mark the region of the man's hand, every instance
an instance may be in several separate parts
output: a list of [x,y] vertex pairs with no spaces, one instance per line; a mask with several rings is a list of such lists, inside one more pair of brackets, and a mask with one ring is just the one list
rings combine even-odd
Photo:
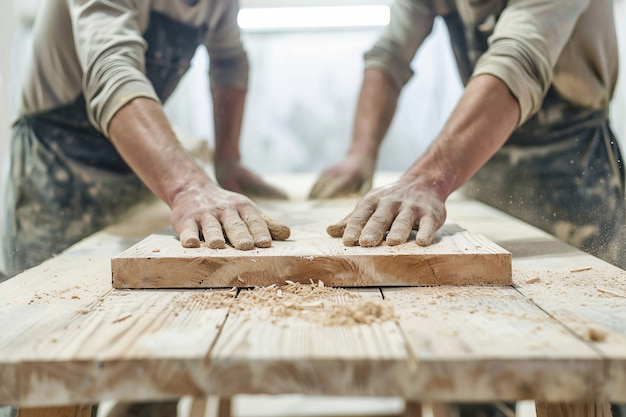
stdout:
[[208,182],[202,186],[191,186],[179,192],[172,202],[171,222],[175,230],[180,236],[181,244],[185,247],[199,247],[201,235],[209,248],[217,249],[226,247],[225,236],[235,248],[242,250],[250,250],[256,247],[265,248],[271,246],[272,240],[284,240],[289,237],[290,231],[288,227],[274,220],[264,216],[258,208],[245,196],[219,188],[213,183]]
[[446,213],[444,202],[435,190],[415,182],[399,181],[390,185],[374,189],[365,196],[348,216],[338,223],[327,227],[327,233],[333,237],[342,237],[345,246],[352,246],[359,245],[365,247],[379,246],[385,239],[387,245],[397,245],[408,241],[412,230],[417,230],[416,241],[418,245],[426,246],[431,243],[437,230],[445,223]]
[[363,195],[371,189],[372,185],[372,180],[375,168],[375,158],[370,158],[353,155],[347,155],[342,161],[324,170],[312,188],[309,195],[309,199],[324,199],[344,197],[354,195]]
[[216,178],[218,182],[223,188],[237,193],[241,193],[250,197],[256,197],[280,199],[286,199],[289,197],[284,192],[262,180],[260,177],[242,165],[238,161],[224,162],[216,161],[215,166]]

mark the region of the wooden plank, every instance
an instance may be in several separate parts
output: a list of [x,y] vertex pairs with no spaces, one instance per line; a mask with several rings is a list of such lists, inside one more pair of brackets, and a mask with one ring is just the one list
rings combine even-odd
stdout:
[[457,401],[493,401],[531,399],[570,401],[602,397],[606,388],[603,360],[591,347],[571,334],[560,324],[511,287],[424,287],[420,288],[384,289],[384,299],[392,305],[398,316],[398,321],[413,356],[413,369],[408,398],[442,402]]
[[386,306],[378,290],[343,291],[343,296],[322,296],[316,300],[307,297],[297,305],[291,305],[284,311],[284,305],[274,303],[272,298],[257,297],[254,303],[246,301],[241,292],[234,307],[240,308],[231,312],[210,355],[209,378],[212,382],[211,391],[227,397],[237,394],[279,394],[300,393],[310,395],[353,396],[402,396],[407,387],[408,372],[405,342],[393,319],[383,319],[379,322],[350,324],[355,317],[347,313],[368,312],[369,306]]
[[[511,252],[513,256],[513,282],[518,291],[565,326],[571,332],[588,344],[604,358],[605,373],[608,377],[606,397],[615,402],[626,402],[626,272],[560,241],[549,235],[523,222],[482,204],[458,199],[447,206],[450,215],[466,228],[484,234],[493,241]],[[508,230],[505,235],[501,230]]]
[[168,398],[186,395],[204,395],[204,358],[217,337],[228,310],[223,303],[233,297],[221,295],[225,291],[170,291],[144,292],[112,291],[81,310],[66,309],[64,315],[50,306],[46,310],[53,315],[34,324],[17,340],[0,349],[0,355],[9,357],[19,365],[19,404],[23,406],[58,405],[74,403],[95,402],[107,398],[136,400],[141,399]]
[[20,417],[91,417],[92,405],[87,406],[52,407],[44,408],[19,408],[17,416]]
[[271,248],[240,251],[233,248],[211,249],[204,247],[191,249],[183,248],[174,236],[152,235],[111,259],[113,286],[117,288],[206,288],[278,285],[286,280],[308,283],[310,279],[325,281],[325,285],[347,287],[418,285],[506,285],[511,283],[511,254],[480,235],[470,233],[453,224],[446,224],[438,233],[433,245],[421,248],[412,241],[394,247],[382,246],[373,248],[345,247],[340,239],[333,239],[326,235],[325,226],[342,217],[345,211],[349,211],[350,200],[339,202],[299,202],[267,204],[262,208],[271,215],[282,220],[292,228],[292,238],[285,242],[274,242]]
[[611,417],[612,413],[608,402],[603,403],[567,403],[561,404],[541,403],[537,403],[536,406],[537,417]]

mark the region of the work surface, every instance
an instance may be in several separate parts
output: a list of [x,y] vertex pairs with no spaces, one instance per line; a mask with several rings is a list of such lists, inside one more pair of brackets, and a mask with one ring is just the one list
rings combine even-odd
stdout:
[[[168,224],[168,211],[160,202],[137,208],[120,224],[93,235],[61,255],[0,285],[0,403],[27,406],[88,403],[108,399],[151,399],[206,394],[226,396],[247,393],[404,397],[413,400],[458,401],[539,399],[552,402],[609,400],[626,403],[626,272],[560,242],[538,230],[479,203],[453,196],[447,205],[450,220],[473,233],[482,234],[513,254],[513,286],[452,286],[339,289],[324,288],[319,282],[253,290],[118,290],[111,287],[111,258]],[[307,188],[309,179],[291,178],[296,190]]]

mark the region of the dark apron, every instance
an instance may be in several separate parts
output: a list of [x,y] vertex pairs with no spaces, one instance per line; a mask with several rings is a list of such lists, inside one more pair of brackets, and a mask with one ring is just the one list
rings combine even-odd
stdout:
[[[544,230],[573,245],[613,263],[620,263],[618,240],[625,218],[624,169],[621,153],[605,112],[576,106],[562,98],[554,88],[550,88],[544,100],[541,110],[515,131],[503,146],[463,188],[465,194],[488,204]],[[466,27],[456,12],[445,17],[459,71],[464,83],[468,81],[478,57],[488,48],[487,39],[490,34],[482,32],[476,27]]]
[[[80,95],[71,104],[38,114],[23,117],[13,125],[11,174],[9,193],[8,231],[3,243],[5,258],[8,262],[7,274],[11,276],[40,262],[111,223],[121,214],[151,194],[120,156],[110,141],[89,123],[84,96]],[[197,48],[206,36],[207,27],[194,28],[177,22],[164,15],[152,12],[149,25],[144,35],[148,45],[145,57],[146,74],[163,103],[169,97],[188,68]]]

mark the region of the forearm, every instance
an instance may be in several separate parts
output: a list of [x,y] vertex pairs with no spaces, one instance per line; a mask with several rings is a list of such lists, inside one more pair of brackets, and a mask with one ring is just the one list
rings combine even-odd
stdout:
[[212,91],[215,137],[215,163],[220,163],[239,162],[240,158],[239,145],[246,95],[246,91],[232,87],[216,87]]
[[364,77],[358,100],[353,130],[352,142],[348,153],[364,156],[375,159],[379,148],[388,130],[395,113],[400,90],[395,86],[387,74],[379,70],[369,69],[364,72]]
[[442,201],[462,185],[491,158],[506,141],[517,125],[520,113],[519,103],[502,81],[490,75],[481,75],[472,80],[468,85],[461,99],[439,135],[427,150],[407,172],[401,180],[426,184],[430,187],[434,187]]
[[120,109],[113,117],[109,125],[109,131],[112,142],[120,154],[131,168],[154,193],[171,207],[177,195],[183,188],[195,185],[207,186],[211,181],[184,150],[179,143],[159,103],[151,99],[139,98],[133,100]]

